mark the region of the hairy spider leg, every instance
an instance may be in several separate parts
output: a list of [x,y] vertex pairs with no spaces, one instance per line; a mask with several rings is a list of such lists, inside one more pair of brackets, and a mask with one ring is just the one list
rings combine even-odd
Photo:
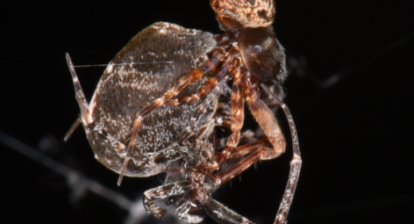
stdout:
[[233,84],[231,96],[231,120],[230,129],[232,133],[229,137],[226,145],[222,152],[216,156],[216,167],[212,166],[206,166],[202,168],[210,170],[215,170],[226,162],[233,150],[236,149],[239,143],[241,135],[241,131],[244,121],[244,99],[242,91],[242,76],[241,69],[237,62],[235,65],[236,67],[232,73],[233,79],[234,79]]
[[[183,139],[184,140],[186,139],[194,133],[195,128],[199,129],[196,138],[202,138],[214,128],[216,124],[214,120],[209,120],[205,123],[201,123],[202,119],[199,119],[192,125],[182,132],[179,139]],[[205,113],[206,109],[219,94],[220,94],[223,87],[228,79],[228,77],[224,76],[222,80],[211,90],[203,101],[203,102],[198,108],[201,114]]]
[[186,103],[191,102],[189,101],[199,100],[204,96],[215,88],[227,73],[227,69],[228,68],[224,67],[220,70],[219,74],[214,77],[209,79],[196,93],[189,95],[183,97],[179,99],[175,99],[167,101],[165,104],[172,106],[179,106]]
[[240,146],[231,153],[229,159],[236,159],[244,156],[256,150],[260,147],[267,146],[271,146],[271,145],[267,138],[265,137],[257,141],[253,142]]
[[[211,103],[221,92],[228,78],[227,76],[224,76],[217,86],[214,87],[208,94],[201,105],[198,108],[201,114],[205,113],[206,109]],[[197,138],[202,138],[212,131],[209,130],[213,130],[216,125],[216,124],[215,120],[210,119],[210,120],[204,123],[204,124],[200,122],[202,120],[200,119],[195,123],[195,127],[202,127],[200,128],[199,128],[199,132],[196,137]],[[214,140],[214,135],[211,136]],[[191,132],[193,132],[192,129]]]
[[243,91],[245,95],[247,104],[253,116],[256,120],[260,127],[261,127],[272,146],[269,150],[265,150],[262,154],[260,160],[269,160],[277,157],[285,151],[286,144],[285,139],[282,132],[280,127],[273,113],[264,102],[260,99],[259,92],[258,81],[252,78],[246,78],[243,85]]
[[79,125],[81,122],[81,118],[79,117],[74,123],[68,131],[65,136],[64,139],[65,143],[68,140],[75,130]]
[[[140,126],[142,121],[145,117],[147,115],[159,107],[166,104],[167,101],[173,97],[178,95],[184,88],[193,83],[201,79],[205,75],[211,71],[214,71],[217,67],[221,57],[214,57],[208,61],[202,66],[188,73],[183,77],[177,81],[176,85],[168,91],[162,96],[155,100],[148,106],[139,111],[136,116],[133,126],[133,129],[131,138],[127,148],[127,154],[124,161],[117,184],[120,186],[124,174],[128,163],[131,157],[132,152],[138,132]],[[218,55],[221,53],[217,51]]]
[[[224,76],[221,80],[215,87],[210,90],[204,101],[199,107],[199,111],[203,114],[205,113],[207,106],[209,106],[214,99],[220,94],[228,79],[228,76]],[[227,71],[223,69],[220,73],[225,74],[225,71]],[[217,77],[219,76],[214,77],[216,78],[211,78],[217,80]],[[219,75],[220,77],[221,75],[219,73]]]
[[66,54],[66,60],[73,80],[75,91],[75,95],[80,107],[81,111],[81,115],[79,119],[74,123],[68,133],[65,137],[66,140],[77,126],[81,123],[77,121],[80,120],[85,125],[87,125],[91,123],[93,119],[92,118],[89,112],[89,106],[82,89],[80,84],[73,64],[69,54],[67,52]]
[[266,91],[278,101],[286,116],[289,126],[291,132],[293,155],[293,157],[290,163],[290,171],[289,175],[288,180],[284,194],[276,216],[274,224],[285,224],[287,221],[287,216],[291,206],[296,189],[300,173],[302,162],[300,150],[298,137],[296,127],[293,118],[287,105],[283,103],[284,102],[266,87],[267,86],[262,85],[262,88]]

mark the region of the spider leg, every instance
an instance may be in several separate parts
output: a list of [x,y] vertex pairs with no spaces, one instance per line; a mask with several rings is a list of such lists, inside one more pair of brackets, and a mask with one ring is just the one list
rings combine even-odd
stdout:
[[[257,137],[258,137],[256,133],[250,130],[245,130],[247,131],[243,131],[241,134],[240,142],[244,142],[245,144],[249,143],[249,144],[255,141],[257,141]],[[227,142],[227,138],[219,138],[218,140],[217,138],[215,145],[216,145],[216,149],[220,149],[224,148]],[[241,157],[243,155],[239,156],[234,156],[237,155],[240,148],[241,151],[241,147],[246,146],[244,145],[242,146],[237,147],[239,148],[234,149],[230,155],[229,159],[233,159]],[[253,151],[253,150],[248,151],[250,152],[244,153],[244,155],[249,153]]]
[[209,79],[198,91],[199,92],[186,96],[185,96],[179,99],[174,99],[168,101],[164,104],[172,106],[177,106],[190,102],[190,101],[199,100],[217,86],[219,85],[220,79],[221,81],[227,72],[227,68],[223,67],[215,77]]
[[229,158],[230,159],[236,159],[244,156],[262,147],[270,146],[270,142],[266,139],[268,138],[263,138],[257,141],[240,146],[235,150],[232,152]]
[[216,160],[217,164],[214,164],[209,166],[205,166],[204,169],[211,170],[215,170],[224,164],[230,156],[232,151],[237,148],[238,143],[239,144],[241,136],[241,130],[243,125],[244,117],[244,101],[242,89],[242,76],[241,72],[239,68],[234,70],[233,76],[233,80],[234,78],[231,96],[231,117],[232,119],[230,129],[232,133],[229,137],[226,146],[221,153],[217,155]]
[[228,79],[227,75],[226,77],[225,75],[221,80],[209,93],[204,100],[202,104],[198,108],[201,113],[201,114],[205,114],[206,110],[206,109],[213,101],[213,100],[217,98],[222,91]]
[[187,189],[190,183],[189,181],[182,181],[180,182],[176,182],[168,184],[151,189],[144,192],[144,196],[143,201],[145,209],[152,214],[157,218],[161,218],[165,213],[166,211],[163,209],[157,206],[153,201],[156,199],[165,199],[169,197],[183,194],[187,192]]
[[74,123],[69,130],[65,136],[64,139],[65,142],[69,139],[72,134],[79,125],[81,122],[81,118],[79,117]]
[[247,79],[245,83],[243,83],[243,91],[245,95],[248,106],[253,116],[257,122],[264,132],[265,135],[271,144],[273,149],[269,150],[266,150],[261,153],[260,160],[269,160],[277,157],[285,151],[286,144],[285,139],[282,132],[280,127],[274,115],[265,103],[261,100],[259,96],[259,92],[257,84],[253,79]]
[[176,85],[168,91],[162,96],[155,100],[148,106],[139,111],[136,115],[135,120],[133,124],[133,129],[130,141],[127,148],[127,154],[124,160],[123,167],[122,167],[118,181],[118,186],[120,186],[124,174],[128,163],[131,157],[132,149],[133,149],[138,132],[141,123],[145,117],[147,115],[159,107],[166,104],[165,103],[173,97],[177,95],[186,87],[194,82],[199,80],[207,73],[215,69],[220,61],[215,57],[208,61],[202,66],[188,73],[183,77],[177,81]]
[[296,189],[300,172],[302,162],[299,144],[297,132],[296,127],[294,123],[293,118],[288,107],[284,104],[282,100],[270,91],[266,86],[262,85],[262,88],[275,98],[279,103],[284,111],[288,121],[291,133],[293,154],[293,158],[290,164],[290,171],[288,180],[284,194],[276,216],[274,224],[285,224],[287,221],[287,216],[291,206]]
[[[180,139],[184,140],[192,136],[194,132],[198,129],[198,134],[197,132],[196,138],[204,138],[206,134],[212,133],[211,132],[216,125],[216,121],[211,119],[206,122],[202,123],[205,119],[198,119],[196,122],[181,133],[179,139]],[[205,114],[206,109],[212,102],[221,92],[223,87],[227,81],[227,77],[225,76],[214,88],[210,90],[210,91],[205,98],[202,103],[198,108],[201,114]]]
[[[273,150],[272,149],[271,147],[267,147],[266,141],[263,141],[259,140],[259,141],[247,144],[241,147],[244,151],[241,152],[245,152],[252,151],[254,152],[252,153],[245,158],[244,158],[235,165],[223,172],[217,174],[211,175],[209,175],[216,184],[222,184],[232,179],[236,176],[241,173],[248,168],[253,164],[261,159],[261,157],[269,151]],[[241,155],[236,153],[234,157]]]
[[254,224],[253,222],[242,216],[233,211],[217,201],[213,199],[211,199],[204,203],[204,209],[208,216],[214,220],[218,223],[223,224]]
[[[81,114],[80,118],[82,121],[82,123],[86,125],[92,122],[92,118],[89,112],[89,106],[88,102],[87,102],[84,94],[78,79],[74,66],[68,53],[66,55],[66,59],[73,81],[76,94],[76,98],[79,104],[81,110]],[[74,130],[77,126],[78,122],[75,122],[75,123],[70,130]],[[69,138],[71,132],[69,130]]]

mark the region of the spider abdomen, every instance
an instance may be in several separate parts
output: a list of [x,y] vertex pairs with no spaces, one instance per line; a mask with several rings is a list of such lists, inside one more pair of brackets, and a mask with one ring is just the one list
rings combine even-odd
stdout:
[[[173,24],[158,22],[145,29],[133,38],[116,56],[109,64],[100,81],[91,102],[90,112],[93,122],[85,127],[89,141],[97,159],[108,168],[120,174],[124,159],[127,154],[127,145],[132,137],[133,123],[137,113],[174,86],[174,83],[187,73],[201,65],[208,59],[207,54],[216,44],[212,34],[195,30],[190,30]],[[201,112],[199,108],[203,103],[203,99],[176,106],[165,106],[157,109],[142,121],[142,126],[138,132],[132,155],[125,172],[125,176],[143,177],[157,174],[167,167],[171,162],[185,156],[178,148],[183,151],[185,147],[181,145],[182,135],[185,131],[198,123],[202,124],[214,114],[215,110],[216,100],[211,101],[205,112]],[[207,76],[184,89],[178,97],[195,93],[206,82]]]

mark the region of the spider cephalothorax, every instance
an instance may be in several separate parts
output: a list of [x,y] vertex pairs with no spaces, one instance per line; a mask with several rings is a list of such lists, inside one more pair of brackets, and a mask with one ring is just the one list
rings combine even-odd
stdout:
[[238,0],[210,0],[210,4],[215,12],[221,29],[226,30],[233,29],[237,29],[242,27],[246,28],[265,27],[270,26],[273,22],[275,14],[276,13],[273,0],[246,0],[242,1]]

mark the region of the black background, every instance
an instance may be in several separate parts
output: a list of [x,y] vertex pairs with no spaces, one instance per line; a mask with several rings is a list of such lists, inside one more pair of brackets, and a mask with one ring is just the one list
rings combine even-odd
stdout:
[[[287,95],[286,102],[290,107],[297,125],[303,158],[303,168],[290,216],[290,223],[413,223],[414,194],[413,171],[412,117],[414,62],[414,11],[407,1],[361,1],[329,0],[307,1],[278,0],[276,20],[274,25],[278,38],[285,48],[288,58],[301,58],[307,62],[304,78],[293,72],[286,83]],[[180,0],[170,1],[155,0],[130,2],[116,1],[109,4],[101,1],[84,3],[73,1],[48,3],[34,2],[10,2],[2,6],[0,45],[0,82],[1,106],[0,130],[37,149],[39,142],[49,134],[58,140],[52,148],[58,148],[65,156],[55,156],[60,161],[78,170],[86,176],[133,199],[141,195],[143,191],[161,184],[157,177],[142,179],[125,179],[120,189],[116,185],[117,176],[95,161],[82,129],[77,130],[68,143],[63,143],[63,136],[76,119],[79,112],[70,75],[64,59],[65,52],[69,52],[76,65],[105,64],[139,31],[157,21],[166,21],[214,33],[220,33],[208,1]],[[69,200],[70,190],[66,187],[65,178],[0,143],[1,151],[1,219],[13,223],[32,221],[48,223],[85,223],[89,222],[122,223],[128,212],[100,197],[90,193],[73,204]],[[291,155],[291,147],[278,159],[257,163],[257,169],[250,169],[217,192],[214,197],[237,212],[259,223],[271,223],[275,214],[286,183]],[[77,73],[89,100],[105,67],[95,68],[78,68]],[[311,81],[311,76],[323,81],[334,74],[343,74],[337,84],[321,89]],[[279,112],[277,116],[286,128],[283,113]]]

